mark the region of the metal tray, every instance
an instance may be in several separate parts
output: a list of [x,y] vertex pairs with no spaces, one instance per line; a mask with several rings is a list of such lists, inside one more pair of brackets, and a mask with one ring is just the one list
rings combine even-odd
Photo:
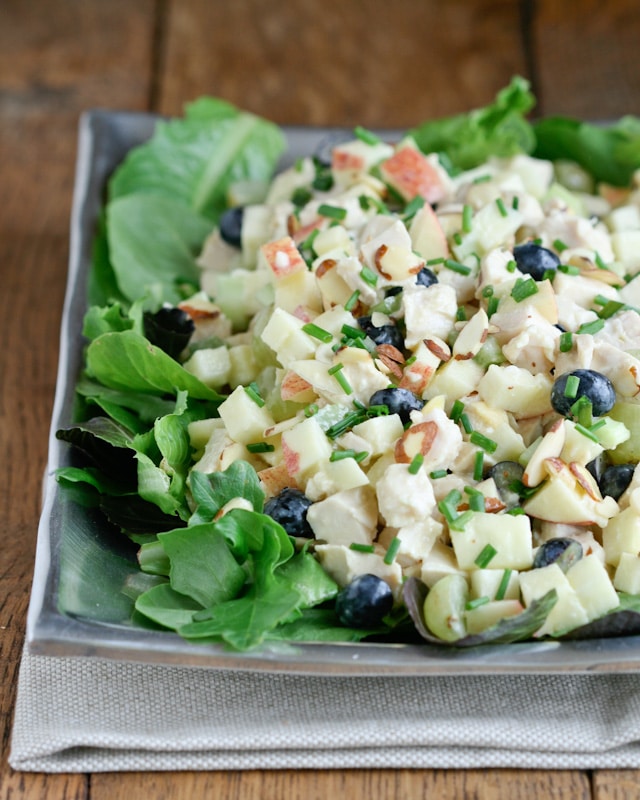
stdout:
[[[221,646],[190,643],[171,633],[137,627],[132,620],[132,603],[123,590],[126,582],[135,579],[137,567],[119,539],[109,536],[100,517],[66,499],[58,489],[54,475],[55,469],[69,463],[70,449],[55,438],[55,431],[72,423],[75,381],[81,367],[83,341],[81,332],[94,231],[109,176],[130,148],[149,138],[159,117],[153,115],[95,110],[81,116],[71,228],[70,260],[61,334],[58,378],[49,441],[49,457],[44,485],[44,504],[38,532],[36,563],[27,626],[27,640],[31,653],[60,656],[89,656],[161,664],[176,664],[217,668],[331,675],[414,675],[583,672],[592,671],[631,672],[640,668],[640,636],[573,642],[546,641],[505,645],[488,645],[465,650],[427,645],[335,644],[271,645],[250,653],[233,653]],[[309,152],[335,129],[287,128],[288,151],[282,163],[283,168]]]

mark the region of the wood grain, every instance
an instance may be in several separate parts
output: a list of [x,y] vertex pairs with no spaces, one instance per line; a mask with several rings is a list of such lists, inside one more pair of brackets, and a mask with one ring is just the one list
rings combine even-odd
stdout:
[[531,26],[531,45],[535,68],[535,86],[539,99],[538,111],[545,115],[562,113],[589,119],[611,119],[629,113],[640,114],[640,71],[638,67],[638,43],[640,39],[640,4],[635,0],[614,0],[604,3],[597,0],[537,0]]
[[148,776],[142,774],[93,776],[91,800],[127,800],[131,797],[151,796],[158,800],[188,800],[192,798],[219,797],[229,800],[263,800],[267,798],[286,798],[290,800],[324,800],[328,798],[362,798],[371,797],[395,800],[435,797],[439,800],[458,800],[462,798],[489,798],[493,800],[525,800],[529,798],[566,797],[575,800],[586,800],[591,796],[587,774],[576,772],[544,772],[505,770],[470,770],[466,771],[430,770],[367,770],[321,771],[302,770],[298,771],[253,771],[241,773],[172,773]]
[[593,800],[638,800],[640,796],[640,770],[599,770],[593,775],[592,794]]
[[162,112],[178,113],[184,102],[204,93],[218,95],[282,124],[409,126],[430,117],[462,111],[488,102],[513,74],[524,71],[519,4],[508,0],[448,0],[447,4],[434,0],[352,0],[347,3],[337,0],[289,0],[279,5],[276,15],[271,0],[246,0],[232,4],[205,0],[169,0],[166,56],[163,62],[160,102]]

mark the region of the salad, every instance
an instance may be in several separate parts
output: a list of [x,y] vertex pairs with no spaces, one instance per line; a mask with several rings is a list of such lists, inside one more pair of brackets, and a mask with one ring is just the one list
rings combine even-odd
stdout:
[[528,122],[534,99],[525,80],[516,77],[487,108],[421,125],[392,140],[360,127],[329,140],[273,177],[286,140],[276,125],[209,97],[188,105],[184,118],[158,124],[152,140],[131,151],[112,177],[94,248],[76,422],[57,434],[80,454],[57,478],[77,501],[95,506],[130,540],[141,570],[135,597],[136,619],[195,641],[220,642],[242,651],[272,640],[426,642],[456,647],[539,638],[624,635],[640,631],[640,181],[640,121],[630,117],[602,127],[560,117]]

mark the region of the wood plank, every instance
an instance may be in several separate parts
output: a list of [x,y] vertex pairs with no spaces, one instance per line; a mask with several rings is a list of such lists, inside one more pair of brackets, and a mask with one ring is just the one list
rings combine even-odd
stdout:
[[232,3],[212,3],[207,0],[171,0],[159,97],[161,111],[179,114],[184,102],[206,93],[221,97],[282,124],[354,125],[407,127],[430,117],[457,112],[488,103],[513,74],[525,71],[519,5],[508,0],[478,0],[472,3],[442,3],[437,0],[359,0],[347,3],[342,0],[326,0],[320,5],[310,0],[287,0],[274,15],[271,0],[236,0]]
[[150,775],[141,773],[93,775],[91,800],[127,800],[131,797],[151,796],[158,800],[192,800],[209,797],[223,797],[227,800],[261,800],[275,796],[281,800],[322,800],[335,797],[374,797],[392,800],[403,798],[436,797],[440,800],[457,800],[461,797],[475,797],[493,800],[526,800],[532,797],[565,797],[574,800],[586,800],[591,796],[587,774],[575,771],[462,770],[323,770],[175,773]]
[[640,39],[640,4],[635,0],[611,0],[605,3],[594,0],[539,0],[534,5],[534,15],[532,19],[532,52],[536,76],[535,87],[539,98],[538,111],[542,114],[567,114],[589,119],[611,119],[627,113],[640,114],[640,71],[638,67],[638,43]]
[[640,770],[600,770],[593,773],[592,782],[593,800],[637,800],[640,796]]
[[4,174],[0,187],[0,238],[3,244],[3,286],[0,295],[0,337],[3,353],[3,371],[0,389],[0,505],[4,514],[3,556],[0,560],[0,744],[3,756],[0,763],[0,796],[16,798],[87,798],[88,786],[86,775],[51,776],[13,773],[6,764],[15,691],[31,579],[58,352],[59,327],[67,265],[69,217],[75,164],[78,116],[82,110],[96,105],[145,109],[149,101],[151,54],[155,7],[153,0],[132,4],[124,0],[31,0],[0,4],[0,144]]

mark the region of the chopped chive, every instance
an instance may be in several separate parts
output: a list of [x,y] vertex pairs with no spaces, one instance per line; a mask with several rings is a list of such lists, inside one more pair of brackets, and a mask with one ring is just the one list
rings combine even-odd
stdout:
[[521,302],[525,299],[535,294],[539,291],[536,283],[533,278],[528,278],[526,279],[518,279],[511,292],[511,295],[516,302]]
[[469,611],[482,606],[490,602],[490,598],[487,596],[483,596],[478,598],[473,599],[467,602],[464,608]]
[[495,202],[500,214],[503,218],[508,216],[508,212],[502,199],[502,198],[498,197]]
[[461,245],[463,240],[460,232],[455,232],[453,235],[453,239],[455,244],[459,246],[460,245]]
[[354,135],[360,140],[365,143],[370,145],[374,145],[380,143],[380,138],[376,134],[369,130],[359,125],[354,128]]
[[328,428],[325,432],[328,438],[334,439],[341,435],[354,426],[364,421],[367,417],[366,413],[359,411],[352,411],[347,414],[339,421]]
[[304,413],[306,417],[310,417],[314,415],[318,412],[319,408],[317,404],[313,403],[309,405],[304,409]]
[[554,280],[556,274],[554,269],[546,269],[543,273],[542,279],[543,281],[547,280],[552,281]]
[[413,217],[424,206],[425,202],[424,197],[417,195],[407,204],[404,210],[404,217],[405,221]]
[[424,461],[424,457],[421,453],[417,453],[413,458],[408,468],[409,473],[414,475],[418,473]]
[[576,398],[580,383],[580,378],[575,375],[570,375],[567,379],[565,386],[564,392],[564,396],[571,399]]
[[592,432],[594,432],[606,425],[606,420],[604,419],[599,419],[596,423],[592,424],[589,429]]
[[378,280],[378,276],[369,268],[365,264],[362,268],[360,272],[360,276],[364,282],[371,286],[375,286]]
[[556,250],[558,253],[562,253],[564,251],[568,249],[568,245],[566,243],[559,239],[555,239],[553,242],[553,246]]
[[437,506],[440,511],[448,522],[451,523],[458,517],[457,507],[461,499],[460,491],[453,489],[447,495],[444,499],[438,502]]
[[468,510],[458,515],[453,520],[449,521],[449,527],[456,531],[463,531],[466,525],[473,517],[474,511]]
[[307,323],[302,328],[303,331],[314,338],[319,340],[324,343],[330,343],[333,339],[333,335],[328,331],[312,323]]
[[466,233],[471,233],[471,225],[473,218],[473,210],[470,205],[467,205],[466,202],[462,210],[462,230]]
[[500,583],[496,592],[495,599],[498,600],[503,600],[505,596],[511,577],[513,570],[508,568],[504,570]]
[[487,567],[492,560],[497,554],[497,551],[494,546],[489,543],[484,546],[484,547],[479,554],[475,560],[474,563],[478,568],[483,569]]
[[322,216],[339,221],[343,221],[347,215],[347,210],[343,208],[322,203],[318,206],[317,213]]
[[384,563],[388,565],[392,564],[395,560],[396,556],[401,545],[401,540],[396,536],[391,542],[383,559]]
[[275,449],[274,445],[264,442],[259,442],[255,443],[251,443],[246,445],[248,451],[252,453],[260,453],[273,452]]
[[477,431],[473,431],[470,435],[470,442],[480,447],[485,451],[489,453],[494,453],[498,446],[497,442],[485,436]]
[[586,428],[590,428],[593,422],[592,408],[592,404],[586,396],[581,396],[571,407],[571,412],[574,416],[579,424],[583,425]]
[[344,366],[342,363],[339,363],[328,369],[328,374],[333,376],[346,394],[352,394],[353,390],[349,383],[347,379],[342,373]]
[[595,255],[595,262],[599,269],[607,269],[607,266],[599,253],[596,250]]
[[472,511],[481,512],[485,512],[486,508],[484,495],[478,492],[470,496],[469,501],[469,506]]
[[559,346],[560,352],[568,352],[572,349],[573,345],[573,335],[571,331],[566,331],[561,333],[559,342]]
[[609,301],[609,299],[604,296],[600,294],[599,294],[594,297],[593,302],[598,305],[603,306],[605,306]]
[[472,271],[471,267],[456,261],[452,259],[445,259],[443,263],[446,268],[463,275],[469,275]]
[[344,335],[356,339],[360,338],[364,338],[366,334],[363,330],[359,328],[355,328],[347,324],[343,324],[341,331]]
[[348,299],[344,305],[345,310],[352,311],[356,305],[358,301],[360,296],[360,291],[356,289]]
[[523,508],[519,506],[517,506],[510,509],[508,509],[506,513],[513,516],[516,516],[525,514],[525,512]]
[[434,480],[435,480],[446,477],[448,473],[446,469],[441,469],[439,470],[435,470],[429,473],[429,477]]
[[500,301],[498,297],[494,295],[489,298],[487,305],[487,316],[490,317],[497,312],[499,305]]
[[512,260],[509,260],[506,266],[506,270],[511,273],[512,273],[516,270],[517,266],[517,264],[515,260],[511,259]]
[[375,551],[374,545],[370,544],[371,545],[356,543],[354,542],[349,545],[349,549],[353,551],[361,552],[366,553],[374,553]]
[[482,289],[482,295],[484,298],[488,298],[493,296],[494,294],[494,289],[493,285],[489,284]]
[[459,322],[468,320],[467,319],[467,315],[464,306],[459,306],[456,312],[456,321],[460,321]]
[[426,266],[433,266],[441,264],[443,264],[445,260],[443,257],[436,257],[438,258],[433,258],[426,261]]
[[320,232],[316,227],[303,242],[301,242],[299,246],[301,250],[312,250],[314,242]]
[[486,182],[491,180],[492,176],[490,174],[487,174],[476,177],[473,181],[473,184],[477,184]]
[[613,300],[609,300],[598,313],[598,316],[602,319],[607,319],[611,317],[619,311],[625,308],[625,304],[622,302]]
[[599,442],[598,437],[588,428],[578,422],[575,425],[575,429],[584,436],[594,442]]
[[343,460],[347,458],[352,458],[356,456],[356,451],[352,449],[345,449],[332,452],[329,460],[332,462]]
[[464,411],[465,406],[463,402],[459,398],[453,402],[450,414],[450,418],[455,422],[459,422],[461,415]]
[[405,366],[409,366],[417,361],[417,357],[414,355],[410,357],[405,361]]
[[294,168],[296,172],[301,172],[303,168],[304,159],[302,157],[298,157],[295,161]]
[[244,387],[246,393],[259,407],[263,407],[266,403],[260,395],[258,387],[255,382],[251,382],[250,384]]
[[580,270],[577,266],[569,264],[561,264],[556,268],[560,271],[566,274],[575,276],[580,275]]
[[478,450],[475,455],[474,460],[473,478],[477,481],[481,481],[483,477],[484,465],[484,453],[482,450]]
[[473,432],[473,426],[466,412],[462,412],[460,416],[460,422],[462,425],[465,432],[469,434]]
[[385,404],[378,404],[369,406],[368,411],[368,416],[387,416],[389,413],[389,407]]
[[515,211],[519,209],[519,198],[518,196],[514,196],[512,200],[512,207]]
[[603,329],[605,322],[602,318],[598,319],[588,323],[585,323],[578,328],[577,333],[580,334],[590,334],[592,335]]
[[354,460],[358,463],[360,463],[365,460],[369,456],[369,452],[365,451],[359,451],[353,456]]

